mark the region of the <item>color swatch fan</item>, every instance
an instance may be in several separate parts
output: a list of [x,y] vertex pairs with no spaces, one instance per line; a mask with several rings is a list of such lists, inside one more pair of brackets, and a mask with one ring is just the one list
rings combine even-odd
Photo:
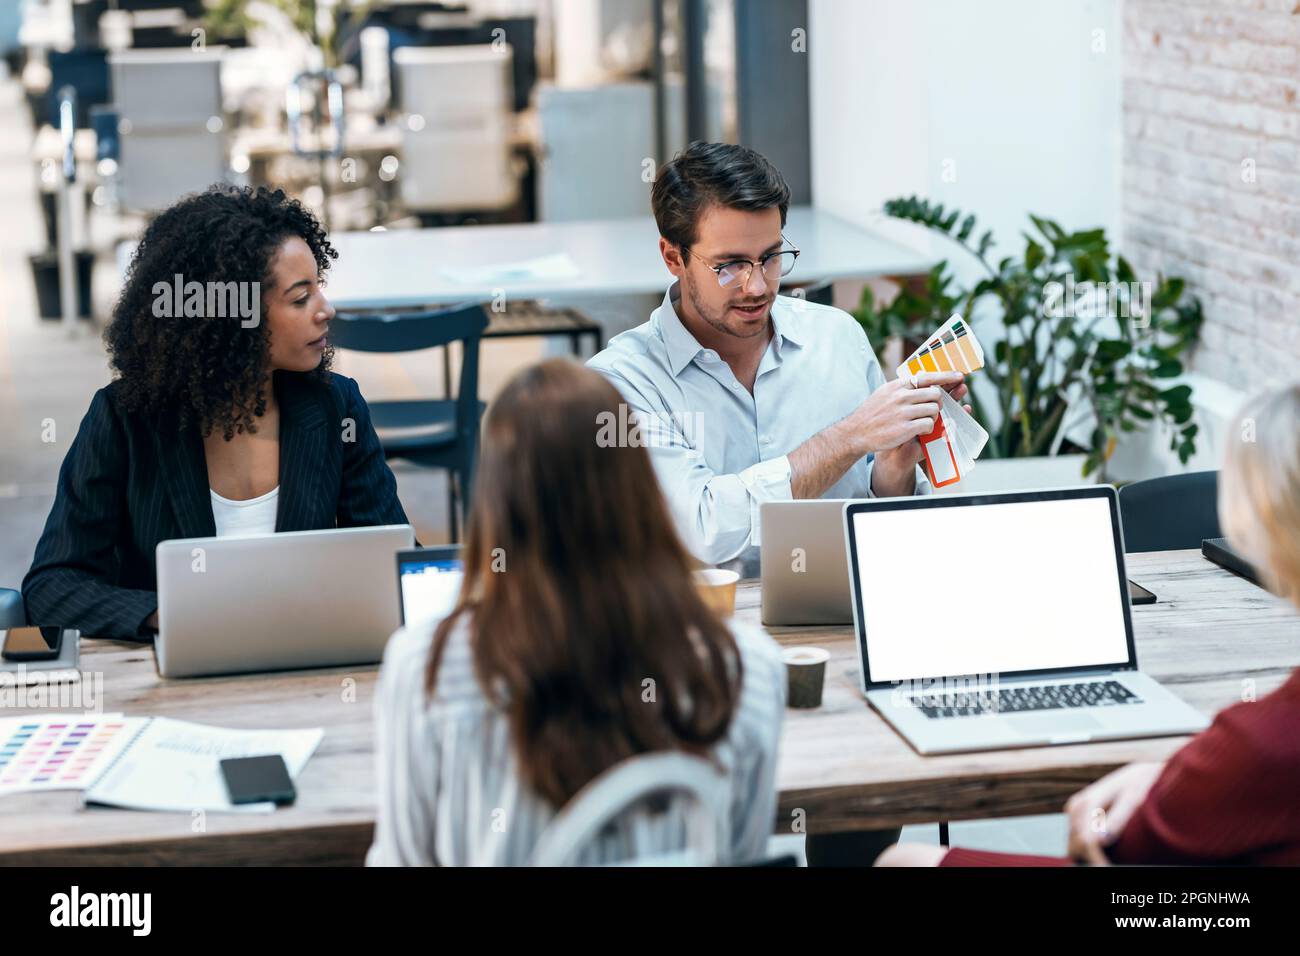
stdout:
[[[940,411],[933,430],[920,438],[924,454],[927,474],[933,487],[939,488],[960,482],[974,467],[975,460],[988,440],[988,435],[966,410],[944,391],[942,395]],[[957,371],[968,375],[985,365],[983,349],[961,315],[955,314],[932,335],[897,370],[899,378],[914,381],[921,373]]]

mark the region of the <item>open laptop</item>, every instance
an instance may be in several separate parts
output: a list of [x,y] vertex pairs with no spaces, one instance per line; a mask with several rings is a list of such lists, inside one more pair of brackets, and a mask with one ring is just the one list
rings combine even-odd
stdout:
[[463,565],[460,545],[421,548],[400,551],[397,555],[397,569],[401,618],[403,626],[423,626],[441,619],[451,612],[459,595],[463,574]]
[[415,543],[410,524],[281,533],[243,537],[180,539],[161,542],[156,550],[160,629],[155,642],[159,673],[166,678],[373,663],[380,661],[387,641],[399,623],[399,605],[391,584],[394,555]]
[[[853,623],[852,590],[844,538],[844,505],[853,501],[871,499],[800,499],[760,503],[761,541],[760,547],[761,607],[763,624],[773,626],[796,626]],[[1155,603],[1156,596],[1132,582],[1128,582],[1129,595],[1134,604]]]
[[1108,485],[1043,491],[879,499],[843,506],[863,688],[869,702],[920,754],[933,754],[1192,733],[1209,725],[1206,718],[1138,669],[1126,582],[1123,544],[1116,491]]
[[844,538],[844,506],[854,499],[800,499],[760,503],[761,614],[764,625],[785,626],[850,623],[853,619],[852,596]]

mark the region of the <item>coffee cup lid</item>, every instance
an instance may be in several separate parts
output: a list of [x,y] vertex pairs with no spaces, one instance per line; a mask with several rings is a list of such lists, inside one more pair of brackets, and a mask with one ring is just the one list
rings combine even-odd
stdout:
[[797,645],[783,649],[782,654],[783,661],[788,664],[807,665],[822,663],[828,661],[830,656],[829,652],[823,648],[804,645]]
[[699,583],[711,586],[725,586],[739,581],[740,576],[736,571],[716,568],[707,568],[694,571]]

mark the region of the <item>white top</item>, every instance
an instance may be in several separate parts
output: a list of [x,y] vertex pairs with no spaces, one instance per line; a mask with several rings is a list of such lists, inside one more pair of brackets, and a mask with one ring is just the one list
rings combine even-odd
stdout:
[[[775,332],[760,362],[752,395],[717,352],[702,347],[676,315],[674,283],[647,323],[616,336],[588,364],[614,383],[641,424],[640,440],[647,445],[661,485],[686,544],[705,564],[729,566],[746,578],[759,575],[760,503],[792,499],[790,453],[816,433],[846,417],[887,380],[861,326],[843,310],[783,295],[776,296],[770,311]],[[858,460],[822,497],[871,498],[872,453]],[[916,495],[931,491],[923,471],[916,469]]]
[[228,499],[210,489],[211,503],[217,537],[244,537],[274,533],[277,517],[279,486],[256,498],[241,501]]
[[[374,842],[367,855],[367,865],[525,865],[556,810],[520,782],[505,714],[487,702],[475,676],[466,623],[462,621],[447,642],[432,701],[425,698],[424,681],[433,628],[399,629],[388,644],[376,689],[375,706],[378,802]],[[712,751],[730,781],[730,846],[720,848],[723,861],[743,862],[762,859],[775,821],[775,773],[787,682],[778,644],[757,626],[733,624],[743,672],[740,698],[725,737]],[[630,810],[577,860],[583,866],[682,851],[687,809],[678,796],[663,814]]]

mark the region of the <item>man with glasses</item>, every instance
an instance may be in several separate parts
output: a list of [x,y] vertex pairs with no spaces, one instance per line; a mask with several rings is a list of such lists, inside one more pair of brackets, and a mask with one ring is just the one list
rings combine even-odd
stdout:
[[861,326],[841,310],[778,294],[781,278],[790,272],[800,251],[783,237],[790,192],[778,170],[757,152],[727,143],[695,143],[659,170],[651,195],[661,254],[675,280],[647,323],[615,337],[589,364],[609,378],[625,398],[651,454],[659,479],[688,547],[707,564],[732,566],[746,576],[757,574],[760,502],[795,498],[896,496],[928,492],[929,486],[917,465],[923,455],[916,437],[931,432],[939,409],[941,386],[959,401],[966,391],[960,373],[926,373],[913,388],[901,381],[887,382]]

